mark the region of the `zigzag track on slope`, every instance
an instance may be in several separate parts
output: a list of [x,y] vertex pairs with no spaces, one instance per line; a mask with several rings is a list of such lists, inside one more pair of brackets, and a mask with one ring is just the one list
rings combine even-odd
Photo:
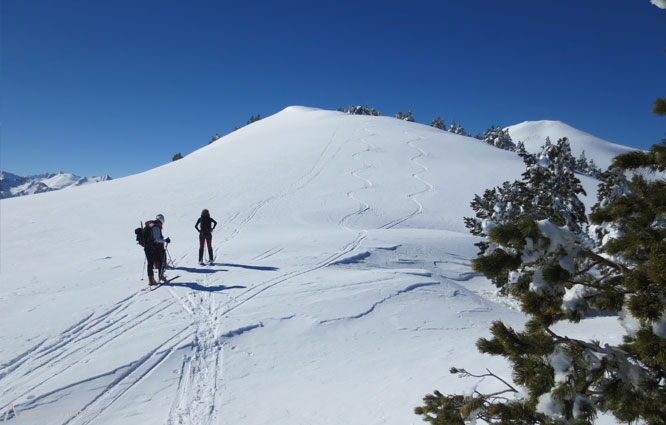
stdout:
[[412,173],[412,177],[422,183],[427,187],[423,190],[408,194],[406,197],[416,204],[416,209],[410,213],[402,217],[400,217],[385,224],[380,227],[382,229],[390,229],[422,213],[423,211],[423,206],[416,198],[416,196],[430,191],[435,187],[432,184],[421,178],[419,175],[428,171],[429,169],[425,166],[417,162],[417,158],[425,157],[429,156],[424,150],[413,144],[424,138],[420,137],[408,141],[407,145],[420,152],[409,160],[416,165],[422,168],[422,170],[418,172]]
[[[363,129],[368,135],[359,139],[362,142],[367,145],[366,149],[356,152],[351,155],[354,160],[361,162],[362,166],[361,168],[351,171],[350,175],[364,182],[364,186],[360,190],[373,188],[374,184],[368,179],[360,177],[358,173],[371,168],[370,164],[359,159],[359,157],[362,153],[371,152],[377,149],[375,145],[367,141],[367,137],[372,137],[377,134],[368,131],[368,127]],[[353,217],[356,217],[361,215],[368,211],[370,208],[369,204],[358,199],[355,195],[355,191],[347,191],[347,197],[360,204],[359,209],[346,215],[339,221],[338,225],[348,230],[352,230],[347,226],[347,222]]]

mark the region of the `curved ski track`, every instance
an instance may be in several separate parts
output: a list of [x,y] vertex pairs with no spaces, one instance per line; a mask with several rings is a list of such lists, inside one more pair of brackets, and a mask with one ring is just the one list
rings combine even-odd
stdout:
[[420,177],[421,174],[430,170],[425,166],[417,161],[418,158],[427,157],[428,155],[425,151],[414,144],[415,143],[424,139],[421,137],[407,141],[407,145],[419,152],[416,156],[413,157],[409,160],[423,170],[413,173],[412,172],[412,177],[426,186],[423,190],[411,193],[405,196],[416,204],[416,209],[409,214],[391,221],[381,226],[380,229],[390,229],[422,213],[423,211],[423,205],[417,200],[416,196],[433,190],[434,186],[430,183]]

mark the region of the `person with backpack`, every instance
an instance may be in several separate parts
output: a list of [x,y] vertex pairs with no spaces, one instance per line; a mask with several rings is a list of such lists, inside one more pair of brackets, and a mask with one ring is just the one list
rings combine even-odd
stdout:
[[158,214],[154,220],[146,222],[146,226],[144,229],[144,250],[146,257],[148,266],[147,270],[149,279],[149,285],[155,285],[158,283],[154,278],[153,267],[158,268],[158,280],[162,282],[166,282],[166,277],[164,273],[166,262],[166,252],[163,244],[171,242],[170,238],[163,238],[162,229],[165,219],[162,214]]
[[207,244],[209,259],[209,263],[213,264],[212,236],[212,232],[218,224],[213,218],[211,218],[208,210],[204,209],[201,214],[201,217],[196,221],[195,228],[199,233],[199,239],[200,243],[199,254],[199,263],[203,265],[204,240]]

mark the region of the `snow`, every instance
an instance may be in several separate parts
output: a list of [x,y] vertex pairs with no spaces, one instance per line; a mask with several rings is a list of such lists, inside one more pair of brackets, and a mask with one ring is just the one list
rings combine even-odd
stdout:
[[[496,385],[489,381],[462,380],[448,372],[451,366],[511,376],[505,360],[478,353],[474,344],[497,318],[519,329],[525,320],[509,299],[498,297],[491,284],[470,269],[478,239],[467,233],[462,218],[473,214],[469,204],[475,195],[506,180],[518,179],[525,166],[517,154],[495,148],[481,141],[389,117],[356,116],[310,108],[291,107],[230,134],[180,160],[140,174],[93,185],[0,201],[0,262],[2,327],[0,338],[0,410],[16,423],[65,424],[107,423],[176,424],[415,424],[423,421],[412,412],[428,392],[463,393],[478,385],[480,391]],[[133,229],[160,212],[165,215],[164,237],[170,236],[169,254],[175,266],[167,275],[180,277],[154,291],[146,291],[143,251],[134,241]],[[220,223],[214,234],[215,265],[198,266],[198,237],[193,225],[204,207]],[[611,326],[607,316],[582,320],[585,334],[612,343],[622,328]],[[595,194],[593,179],[583,179],[588,193]],[[594,194],[584,202],[594,204]]]
[[662,9],[666,9],[666,0],[651,0],[651,3],[656,6]]
[[70,187],[111,180],[108,175],[91,177],[80,177],[70,173],[48,173],[25,177],[20,176],[10,173],[0,171],[0,198],[30,195],[54,190],[58,190]]
[[612,158],[620,154],[635,150],[622,145],[609,142],[572,127],[560,121],[546,120],[539,121],[527,121],[507,127],[510,135],[514,143],[524,142],[526,151],[537,154],[548,136],[553,143],[563,137],[568,137],[573,157],[578,158],[584,152],[587,159],[593,159],[596,165],[604,170],[611,164]]

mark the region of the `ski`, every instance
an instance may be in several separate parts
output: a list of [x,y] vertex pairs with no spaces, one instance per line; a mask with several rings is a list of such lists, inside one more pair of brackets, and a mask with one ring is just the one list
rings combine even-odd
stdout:
[[165,284],[166,284],[170,283],[181,276],[178,275],[176,276],[171,278],[163,282],[159,282],[158,284],[154,285],[149,285],[148,288],[144,288],[144,290],[148,289],[149,291],[153,291]]

